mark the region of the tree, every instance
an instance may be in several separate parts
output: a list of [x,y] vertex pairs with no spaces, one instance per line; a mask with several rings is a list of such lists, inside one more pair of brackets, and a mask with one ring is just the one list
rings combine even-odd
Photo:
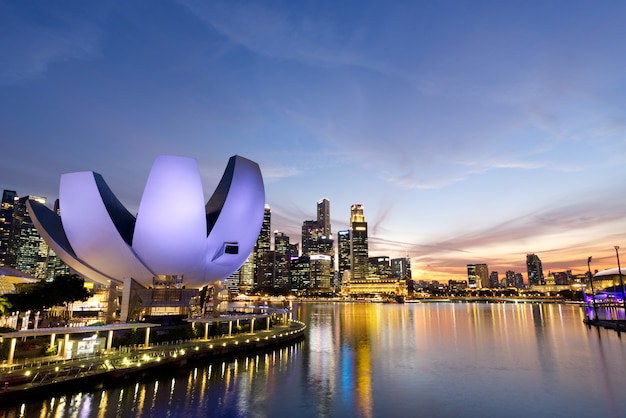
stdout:
[[16,310],[23,311],[41,311],[56,306],[63,306],[68,307],[69,303],[86,300],[92,295],[84,286],[84,280],[76,275],[60,275],[55,277],[52,282],[41,281],[36,283],[20,285],[16,290],[16,293],[4,295]]
[[8,310],[12,308],[12,305],[10,301],[5,297],[4,296],[0,296],[0,315],[4,315],[10,311]]

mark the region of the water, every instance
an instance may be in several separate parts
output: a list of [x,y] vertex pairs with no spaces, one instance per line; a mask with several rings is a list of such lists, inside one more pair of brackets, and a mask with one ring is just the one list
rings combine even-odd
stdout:
[[572,305],[441,303],[408,304],[327,303],[295,306],[294,315],[309,324],[306,341],[268,353],[232,361],[202,364],[105,390],[66,395],[14,406],[0,412],[0,417],[159,417],[308,417],[455,417],[596,416],[611,417],[626,416],[626,339],[611,330],[588,328],[582,323],[584,312],[580,307]]

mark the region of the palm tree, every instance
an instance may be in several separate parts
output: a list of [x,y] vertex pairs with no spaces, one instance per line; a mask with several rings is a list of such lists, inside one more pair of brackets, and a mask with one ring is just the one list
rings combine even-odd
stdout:
[[7,313],[12,306],[12,305],[9,300],[5,297],[4,296],[0,296],[0,315],[4,316],[6,312]]

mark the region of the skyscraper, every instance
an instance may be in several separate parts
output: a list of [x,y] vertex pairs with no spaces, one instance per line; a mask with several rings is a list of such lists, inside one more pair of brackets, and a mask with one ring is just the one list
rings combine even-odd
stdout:
[[401,279],[411,280],[412,278],[410,259],[407,255],[407,257],[392,259],[391,261],[392,277],[395,277]]
[[0,266],[7,265],[13,267],[15,266],[15,254],[10,245],[13,220],[13,214],[17,197],[17,192],[10,190],[4,190],[0,204]]
[[323,198],[317,202],[317,218],[318,226],[320,227],[322,235],[328,237],[332,236],[331,230],[330,217],[330,203],[328,199]]
[[471,288],[485,288],[489,287],[489,276],[487,264],[467,264],[468,278],[468,286]]
[[363,279],[367,278],[369,269],[368,250],[368,241],[367,224],[364,217],[362,204],[353,204],[351,207],[350,232],[350,248],[351,270],[351,279]]
[[350,230],[342,230],[337,232],[338,242],[338,278],[340,283],[343,278],[344,272],[350,272],[351,267],[350,246]]
[[35,227],[32,221],[26,205],[27,200],[32,200],[45,205],[46,199],[42,197],[34,196],[26,196],[19,199],[16,204],[13,213],[13,221],[11,230],[10,247],[10,253],[15,254],[15,263],[14,267],[23,272],[28,273],[38,278],[43,279],[47,279],[47,261],[49,248]]
[[541,261],[537,255],[530,253],[532,254],[527,254],[527,264],[528,282],[530,286],[536,285],[540,285],[544,284],[544,279]]
[[262,283],[267,284],[268,279],[268,275],[270,275],[273,267],[273,262],[268,254],[271,249],[271,210],[269,205],[265,205],[264,216],[260,232],[255,247],[255,276],[256,284]]
[[288,289],[290,282],[290,275],[289,277],[291,254],[292,247],[289,241],[289,237],[280,231],[274,231],[275,272],[274,287]]

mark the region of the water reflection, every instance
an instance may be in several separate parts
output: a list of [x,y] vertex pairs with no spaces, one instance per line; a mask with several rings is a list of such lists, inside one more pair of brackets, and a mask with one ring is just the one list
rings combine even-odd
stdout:
[[626,384],[626,343],[613,331],[586,327],[582,322],[586,311],[574,305],[434,303],[430,304],[303,304],[295,307],[294,316],[308,323],[308,335],[305,341],[292,346],[235,360],[193,365],[186,369],[174,369],[118,387],[57,397],[16,406],[0,411],[0,417],[38,416],[43,417],[103,417],[131,416],[146,417],[209,416],[261,417],[294,416],[298,417],[471,416],[621,416],[626,407],[622,389]]

